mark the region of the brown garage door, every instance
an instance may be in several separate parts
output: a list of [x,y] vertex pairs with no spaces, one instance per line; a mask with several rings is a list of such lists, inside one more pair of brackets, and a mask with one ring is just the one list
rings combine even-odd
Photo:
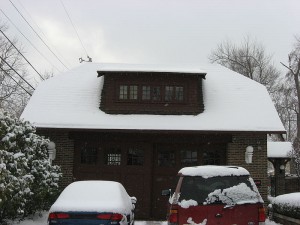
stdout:
[[75,153],[74,174],[75,180],[109,180],[121,182],[130,196],[135,196],[138,200],[136,207],[136,218],[147,219],[150,217],[151,209],[151,202],[150,198],[151,188],[151,171],[152,147],[144,143],[137,143],[133,144],[123,143],[115,144],[117,143],[106,143],[95,141],[77,141],[75,144]]

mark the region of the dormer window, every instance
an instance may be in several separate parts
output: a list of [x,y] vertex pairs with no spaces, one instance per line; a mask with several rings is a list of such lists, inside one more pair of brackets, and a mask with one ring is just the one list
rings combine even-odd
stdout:
[[136,85],[129,85],[131,86],[125,85],[120,85],[119,88],[119,99],[122,100],[137,100],[138,98],[138,86]]
[[149,90],[151,90],[150,86],[142,86],[142,100],[150,100],[151,98],[151,91]]
[[183,91],[183,87],[175,87],[175,100],[178,101],[183,101],[184,94]]
[[182,102],[184,99],[184,88],[181,86],[166,86],[165,89],[165,101],[170,102],[174,101],[178,102]]
[[130,88],[130,99],[133,100],[137,100],[138,98],[138,86],[136,85],[131,85]]
[[122,100],[127,100],[128,98],[128,86],[126,85],[120,85],[119,92],[119,99]]
[[[184,100],[184,87],[182,86],[163,86],[164,90],[163,94],[161,91],[162,86],[158,86],[142,85],[141,88],[141,92],[139,92],[139,86],[137,85],[120,85],[119,88],[119,100],[127,100],[125,101],[136,100],[141,99],[142,101],[161,102],[183,102]],[[163,100],[162,98],[163,95]]]
[[204,111],[202,88],[202,81],[205,77],[205,73],[192,73],[170,72],[116,71],[98,71],[98,76],[104,76],[103,88],[101,94],[100,109],[104,112],[110,114],[146,114],[169,115],[196,115]]
[[165,101],[172,101],[173,95],[173,87],[171,86],[166,86],[165,89]]
[[152,89],[152,100],[155,101],[161,101],[161,88],[158,86],[154,86]]

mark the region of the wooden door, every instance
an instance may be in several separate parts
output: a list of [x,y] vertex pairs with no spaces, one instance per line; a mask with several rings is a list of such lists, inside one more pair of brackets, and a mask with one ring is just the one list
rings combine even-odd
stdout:
[[210,164],[219,165],[225,165],[226,151],[226,145],[222,144],[199,144],[181,143],[179,144],[169,143],[167,144],[156,144],[154,148],[153,169],[152,188],[153,192],[152,199],[152,218],[156,220],[165,220],[167,213],[167,207],[169,198],[165,196],[161,196],[161,191],[167,189],[172,189],[173,193],[177,184],[178,178],[177,174],[181,168],[189,166],[193,166]]
[[156,220],[166,220],[168,202],[169,198],[161,195],[161,191],[165,189],[171,189],[175,190],[177,180],[178,164],[177,166],[178,156],[178,152],[173,145],[164,144],[162,145],[156,145],[155,150],[154,148],[153,167],[152,190],[153,190],[152,195],[152,218]]
[[151,186],[152,148],[149,148],[149,145],[144,143],[114,142],[103,142],[92,140],[94,141],[75,141],[75,153],[74,174],[75,180],[108,180],[120,182],[123,185],[130,196],[135,196],[137,199],[135,214],[136,218],[141,219],[147,219],[150,217],[151,207],[151,198],[150,200]]

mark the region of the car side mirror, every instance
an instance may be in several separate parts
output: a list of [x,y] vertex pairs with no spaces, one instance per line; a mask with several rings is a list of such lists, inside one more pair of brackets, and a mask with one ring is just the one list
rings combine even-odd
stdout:
[[167,190],[162,190],[162,191],[161,195],[164,196],[171,196],[171,189],[165,189]]
[[137,198],[133,196],[131,197],[130,197],[132,205],[132,211],[136,210],[135,209],[135,205],[137,201]]
[[133,196],[131,198],[130,196],[131,202],[132,204],[136,204],[137,200],[137,198]]

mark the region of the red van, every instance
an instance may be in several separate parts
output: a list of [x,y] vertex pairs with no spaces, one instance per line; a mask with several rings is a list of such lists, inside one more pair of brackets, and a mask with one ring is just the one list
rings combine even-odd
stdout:
[[179,180],[174,194],[171,196],[170,190],[164,190],[161,194],[166,195],[170,194],[168,216],[168,224],[171,225],[255,225],[264,225],[266,217],[262,199],[255,184],[248,171],[242,167],[224,166],[198,166],[196,167],[188,167],[184,168],[179,171]]

